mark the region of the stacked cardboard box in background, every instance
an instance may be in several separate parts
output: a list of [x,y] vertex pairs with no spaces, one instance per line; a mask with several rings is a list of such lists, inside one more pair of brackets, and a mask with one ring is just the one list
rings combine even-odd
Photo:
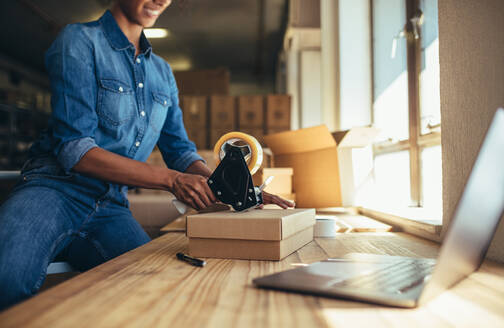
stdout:
[[184,124],[190,140],[193,141],[198,149],[208,149],[208,120],[207,97],[203,96],[180,96],[180,103],[183,113]]
[[266,134],[271,134],[290,130],[291,118],[291,98],[289,95],[281,94],[271,94],[266,96],[265,103],[266,107],[265,108],[266,115],[265,116],[265,130]]
[[180,106],[183,112],[184,123],[190,140],[194,142],[199,150],[212,149],[220,137],[228,132],[239,131],[253,136],[264,146],[264,135],[290,130],[291,110],[291,99],[289,95],[281,94],[271,94],[266,96],[262,95],[244,95],[240,96],[216,95],[207,96],[197,95],[180,95]]
[[263,145],[264,127],[264,97],[261,95],[245,95],[238,97],[238,125],[239,131],[249,134],[253,136]]
[[214,95],[209,97],[210,123],[210,139],[209,146],[211,150],[221,136],[236,129],[236,114],[235,97],[222,95]]

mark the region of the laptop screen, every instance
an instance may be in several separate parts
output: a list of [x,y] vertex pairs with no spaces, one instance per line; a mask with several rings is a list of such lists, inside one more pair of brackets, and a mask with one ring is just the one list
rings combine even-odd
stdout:
[[434,272],[421,297],[421,302],[431,299],[452,286],[479,268],[483,260],[504,210],[504,109],[498,109],[488,130],[462,195],[459,201],[443,242]]

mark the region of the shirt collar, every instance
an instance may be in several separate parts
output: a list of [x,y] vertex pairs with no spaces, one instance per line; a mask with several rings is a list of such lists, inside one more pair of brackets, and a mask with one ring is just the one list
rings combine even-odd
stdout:
[[[118,25],[116,21],[111,12],[108,9],[99,20],[100,23],[105,33],[107,39],[111,45],[115,50],[124,50],[130,48],[134,48],[134,46],[127,38]],[[143,31],[140,38],[140,52],[148,57],[152,51],[152,47],[150,43],[147,39]]]

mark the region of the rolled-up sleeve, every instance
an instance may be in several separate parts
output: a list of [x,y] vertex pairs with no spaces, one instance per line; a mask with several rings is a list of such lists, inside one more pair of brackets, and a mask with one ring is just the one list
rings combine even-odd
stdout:
[[67,26],[58,37],[46,54],[46,66],[51,82],[52,99],[53,141],[53,153],[64,169],[68,171],[77,164],[87,151],[97,146],[94,137],[98,124],[98,120],[96,112],[97,86],[95,72],[94,57],[91,43],[78,24]]
[[168,78],[170,82],[171,96],[172,106],[169,110],[158,142],[158,147],[162,154],[164,161],[169,168],[183,172],[194,162],[199,160],[205,162],[201,156],[197,154],[195,144],[189,140],[183,122],[182,112],[179,105],[178,89],[172,72],[168,65]]

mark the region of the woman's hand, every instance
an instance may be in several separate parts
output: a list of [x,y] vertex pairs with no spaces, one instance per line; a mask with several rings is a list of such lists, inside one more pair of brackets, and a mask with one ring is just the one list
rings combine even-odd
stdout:
[[206,182],[208,179],[200,175],[194,174],[179,173],[175,178],[172,185],[171,191],[175,196],[179,200],[198,210],[208,207],[218,201]]
[[284,209],[295,206],[295,203],[284,199],[278,196],[262,191],[263,202],[265,205],[270,204],[275,204],[279,206]]

